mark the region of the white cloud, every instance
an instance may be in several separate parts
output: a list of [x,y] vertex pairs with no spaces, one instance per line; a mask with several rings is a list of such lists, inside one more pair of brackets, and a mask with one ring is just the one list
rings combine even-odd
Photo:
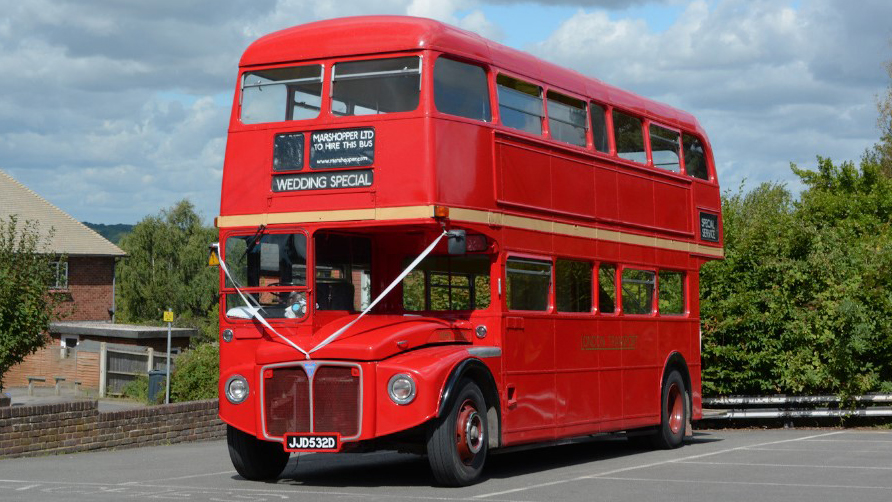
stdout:
[[[77,218],[107,223],[134,222],[188,196],[209,219],[218,213],[219,188],[231,96],[240,55],[250,42],[266,33],[302,23],[344,15],[409,14],[436,18],[500,41],[513,22],[486,16],[488,4],[512,4],[512,15],[523,16],[526,0],[256,0],[248,3],[231,0],[157,0],[150,2],[122,2],[114,0],[0,0],[0,67],[6,70],[0,85],[0,166]],[[818,153],[841,159],[855,157],[875,139],[873,96],[888,84],[880,63],[890,59],[892,5],[886,0],[864,0],[855,8],[843,1],[803,0],[797,6],[764,0],[681,1],[561,0],[542,4],[579,7],[548,40],[524,42],[544,58],[695,113],[710,133],[726,187],[741,179],[789,179],[788,160],[809,164]],[[669,29],[656,30],[645,21],[622,14],[649,4],[682,5],[683,13]]]
[[852,8],[849,3],[826,0],[803,1],[797,9],[774,1],[724,0],[713,5],[703,1],[692,2],[669,29],[655,33],[644,20],[629,19],[613,20],[603,11],[580,11],[564,23],[551,37],[535,46],[534,52],[607,82],[695,113],[710,135],[723,184],[734,187],[743,177],[753,182],[769,180],[794,181],[787,164],[792,161],[808,167],[818,154],[841,160],[856,159],[875,139],[873,95],[887,83],[880,63],[891,58],[887,43],[891,34],[886,21],[892,18],[892,3],[876,2]]

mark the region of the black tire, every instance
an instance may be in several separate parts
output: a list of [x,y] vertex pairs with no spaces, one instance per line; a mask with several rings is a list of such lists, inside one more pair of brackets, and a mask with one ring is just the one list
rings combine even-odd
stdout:
[[432,422],[427,434],[427,453],[432,472],[437,482],[444,486],[466,486],[477,482],[484,466],[488,450],[488,429],[485,400],[479,387],[471,380],[465,379],[458,384],[458,393],[446,413]]
[[227,436],[228,450],[232,463],[236,470],[243,478],[254,481],[275,479],[282,473],[289,459],[289,453],[285,451],[280,443],[260,440],[231,426],[227,425]]
[[666,376],[662,386],[661,397],[661,423],[656,432],[652,437],[653,446],[660,449],[672,449],[681,446],[689,419],[688,414],[689,410],[687,394],[683,378],[679,372],[673,369]]

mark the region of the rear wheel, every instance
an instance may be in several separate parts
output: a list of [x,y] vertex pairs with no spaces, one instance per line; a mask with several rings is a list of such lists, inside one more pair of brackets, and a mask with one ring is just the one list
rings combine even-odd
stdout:
[[459,391],[448,412],[436,420],[428,432],[427,445],[428,458],[434,476],[438,483],[447,486],[467,486],[477,481],[483,468],[488,450],[486,406],[482,393],[476,384],[466,379],[459,383]]
[[285,452],[281,444],[260,440],[231,426],[227,425],[227,439],[229,454],[233,465],[241,477],[251,480],[265,480],[277,478],[285,468],[289,458],[289,453]]
[[687,394],[683,378],[677,370],[671,370],[663,382],[661,397],[661,424],[652,438],[653,445],[658,448],[665,449],[672,449],[681,445],[685,434],[685,430],[688,420]]

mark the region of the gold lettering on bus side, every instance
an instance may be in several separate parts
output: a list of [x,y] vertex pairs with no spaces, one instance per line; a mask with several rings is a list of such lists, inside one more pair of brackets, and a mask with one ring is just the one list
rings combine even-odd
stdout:
[[627,350],[636,350],[638,335],[581,335],[581,350],[586,351],[604,351]]

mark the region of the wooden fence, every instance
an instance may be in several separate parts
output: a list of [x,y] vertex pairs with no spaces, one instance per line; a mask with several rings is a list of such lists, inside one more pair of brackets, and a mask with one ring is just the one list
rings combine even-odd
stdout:
[[[114,348],[108,347],[107,342],[101,342],[100,347],[100,397],[104,397],[108,394],[120,394],[127,383],[134,380],[141,375],[148,375],[149,370],[165,370],[167,353],[154,351],[151,347]],[[171,372],[173,369],[173,358],[171,364]]]

